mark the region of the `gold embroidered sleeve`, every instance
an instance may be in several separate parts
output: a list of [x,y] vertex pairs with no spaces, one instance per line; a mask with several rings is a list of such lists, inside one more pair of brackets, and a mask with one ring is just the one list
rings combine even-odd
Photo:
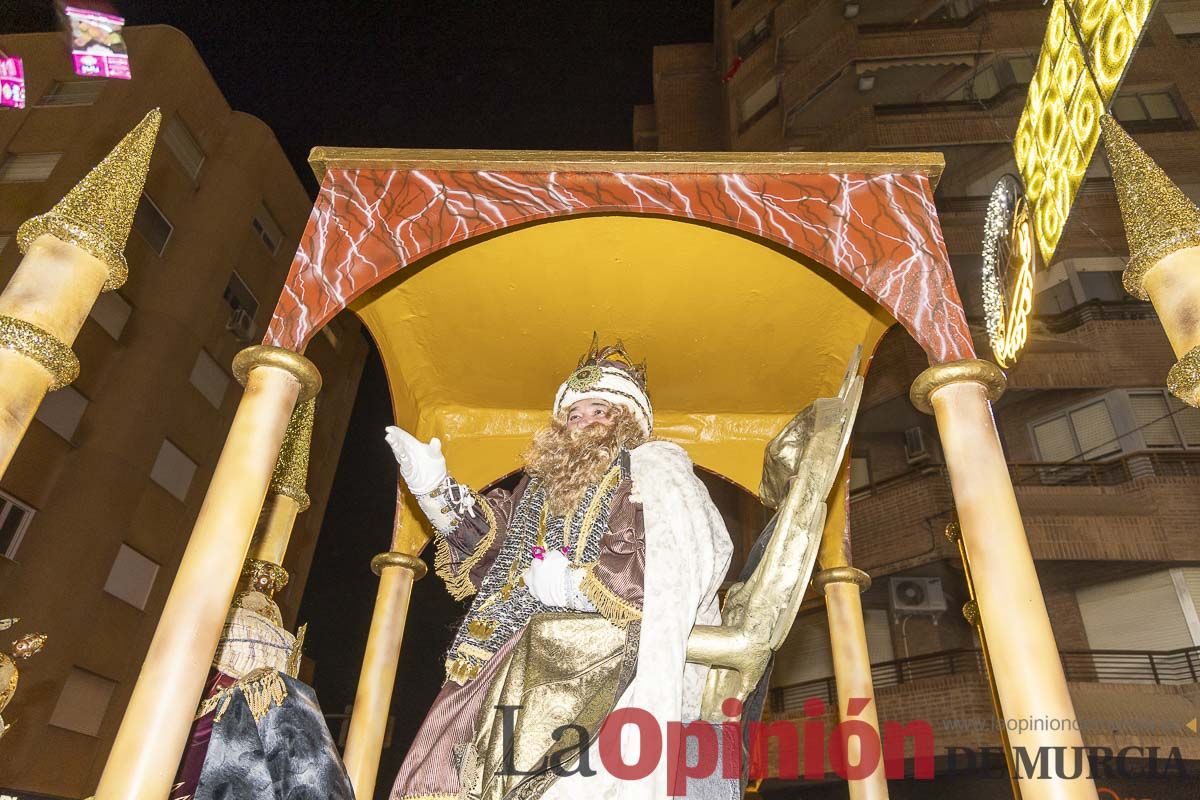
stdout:
[[449,478],[435,498],[432,492],[430,498],[442,502],[437,511],[447,509],[452,519],[442,526],[435,525],[435,547],[434,570],[444,580],[450,595],[459,601],[478,591],[483,579],[494,560],[506,532],[517,502],[527,485],[527,479],[518,484],[514,491],[497,488],[479,495]]
[[630,485],[626,482],[618,487],[611,504],[607,530],[601,539],[599,556],[595,562],[588,566],[578,588],[604,617],[622,629],[631,621],[641,618],[645,565],[644,526],[642,506],[630,498]]
[[477,504],[476,509],[482,520],[482,526],[471,525],[471,527],[482,527],[479,537],[470,537],[476,540],[471,550],[465,554],[452,544],[451,540],[461,527],[467,524],[467,519],[460,520],[456,529],[448,533],[437,532],[436,536],[434,570],[443,579],[449,592],[454,599],[462,600],[478,591],[478,586],[472,578],[472,573],[492,548],[498,534],[496,516],[490,503],[485,501]]

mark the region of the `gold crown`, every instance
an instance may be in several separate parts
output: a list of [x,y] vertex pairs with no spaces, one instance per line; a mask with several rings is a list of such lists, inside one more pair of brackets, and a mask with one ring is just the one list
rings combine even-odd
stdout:
[[615,344],[601,348],[599,344],[598,333],[594,332],[592,341],[588,351],[579,361],[576,368],[576,374],[587,368],[594,368],[598,372],[599,366],[611,366],[622,370],[639,388],[644,394],[647,390],[646,373],[646,363],[644,359],[639,365],[633,361],[626,351],[622,340],[618,339]]

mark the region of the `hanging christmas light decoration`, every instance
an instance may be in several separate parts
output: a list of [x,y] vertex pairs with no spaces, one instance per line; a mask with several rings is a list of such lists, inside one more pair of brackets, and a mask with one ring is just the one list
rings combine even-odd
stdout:
[[1006,367],[1013,363],[1027,341],[1029,317],[1032,311],[1033,291],[1033,276],[1037,263],[1037,249],[1028,205],[1024,198],[1019,180],[1011,175],[1004,175],[994,187],[985,216],[983,245],[982,290],[986,326],[990,345],[999,366]]
[[1054,0],[1044,41],[1014,142],[1015,155],[1043,262],[1048,264],[1059,242],[1077,191],[1083,180],[1100,135],[1099,121],[1115,94],[1144,31],[1155,0]]

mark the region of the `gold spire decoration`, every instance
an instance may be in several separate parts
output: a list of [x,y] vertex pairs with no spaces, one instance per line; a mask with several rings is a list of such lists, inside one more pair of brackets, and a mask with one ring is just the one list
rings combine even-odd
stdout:
[[1101,119],[1104,143],[1110,164],[1130,251],[1130,258],[1123,275],[1123,283],[1129,293],[1143,300],[1150,299],[1142,286],[1146,272],[1164,257],[1184,248],[1200,245],[1200,210],[1170,179],[1166,174],[1134,141],[1115,119],[1106,114]]
[[123,251],[131,229],[135,213],[145,181],[162,115],[156,107],[148,113],[135,128],[120,141],[115,148],[49,211],[26,221],[16,233],[20,250],[23,254],[40,235],[49,234],[83,249],[104,263],[110,271],[102,291],[118,289],[127,279],[128,268]]
[[296,406],[287,427],[268,491],[272,494],[281,494],[292,498],[298,503],[300,512],[306,511],[310,504],[310,498],[306,491],[307,473],[308,469],[315,414],[315,397]]

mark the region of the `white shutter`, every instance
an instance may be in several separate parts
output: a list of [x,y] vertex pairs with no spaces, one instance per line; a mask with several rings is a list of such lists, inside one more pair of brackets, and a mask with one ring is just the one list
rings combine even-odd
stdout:
[[124,327],[132,313],[132,308],[128,301],[116,291],[101,292],[88,315],[115,340],[119,340]]
[[1200,446],[1200,409],[1194,408],[1173,397],[1168,397],[1169,406],[1179,430],[1182,432],[1184,441],[1190,447]]
[[803,615],[797,618],[783,646],[777,654],[772,676],[772,684],[783,686],[833,676],[832,656],[827,623],[824,611]]
[[1193,642],[1179,597],[1169,570],[1155,572],[1081,588],[1076,593],[1090,648],[1098,650],[1110,649],[1162,651],[1191,647]]
[[122,600],[139,609],[144,609],[159,569],[158,564],[127,545],[123,543],[112,566],[104,587],[105,592]]
[[167,119],[163,129],[163,138],[169,148],[176,157],[187,174],[195,181],[205,159],[205,154],[189,129],[177,115],[172,115]]
[[1173,34],[1177,36],[1186,36],[1200,33],[1200,11],[1185,11],[1163,12],[1166,20]]
[[1120,445],[1106,403],[1102,400],[1072,411],[1069,415],[1083,456],[1087,459],[1093,459],[1120,451]]
[[151,471],[151,479],[157,483],[181,501],[185,501],[188,490],[197,468],[197,464],[171,442],[164,439]]
[[92,105],[103,90],[106,82],[102,80],[84,80],[56,82],[37,104],[41,106],[83,106]]
[[0,162],[0,182],[12,183],[17,182],[40,182],[48,179],[63,154],[59,153],[34,153],[30,154],[10,154]]
[[74,666],[67,677],[49,721],[50,725],[92,736],[99,734],[116,682]]
[[1200,612],[1200,567],[1189,567],[1180,569],[1195,608]]
[[849,485],[849,490],[854,491],[870,485],[870,476],[868,458],[853,456],[851,460],[851,467]]
[[1159,390],[1154,392],[1129,393],[1129,398],[1135,424],[1139,429],[1148,448],[1169,447],[1178,447],[1180,443],[1175,426],[1170,416],[1165,398]]
[[772,76],[756,90],[745,98],[741,105],[741,120],[744,122],[751,119],[769,104],[777,98],[779,87],[779,76]]
[[1066,417],[1062,416],[1034,426],[1033,431],[1041,461],[1047,463],[1060,463],[1074,458],[1078,453],[1071,432],[1070,425]]
[[864,616],[867,643],[870,663],[876,664],[895,660],[889,612],[885,609],[865,609]]
[[88,399],[72,386],[65,386],[58,390],[46,394],[36,412],[35,417],[68,442],[72,442],[76,431],[89,403]]

